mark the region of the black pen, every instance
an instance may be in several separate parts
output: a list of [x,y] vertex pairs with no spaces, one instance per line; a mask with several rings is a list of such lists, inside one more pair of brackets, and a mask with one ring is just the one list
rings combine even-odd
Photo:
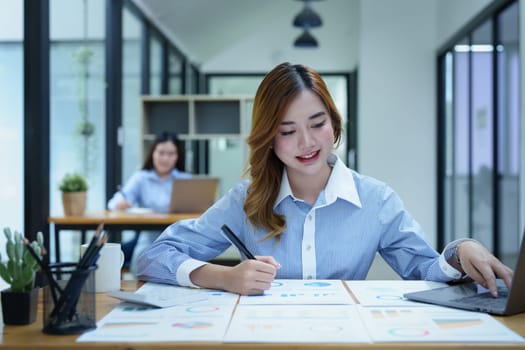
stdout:
[[33,248],[27,239],[24,239],[24,243],[26,248],[35,260],[40,267],[43,273],[45,273],[47,278],[50,285],[51,294],[55,305],[58,299],[57,292],[62,293],[62,290],[58,284],[53,277],[50,268],[47,263],[46,263],[38,256]]
[[255,260],[256,259],[254,255],[250,252],[242,242],[233,232],[227,225],[223,225],[221,229],[222,229],[229,239],[239,250],[246,258]]
[[97,243],[99,239],[100,234],[103,232],[104,223],[103,222],[99,224],[95,233],[79,261],[77,265],[78,268],[85,268],[90,266],[86,264],[92,256],[93,253],[96,248]]

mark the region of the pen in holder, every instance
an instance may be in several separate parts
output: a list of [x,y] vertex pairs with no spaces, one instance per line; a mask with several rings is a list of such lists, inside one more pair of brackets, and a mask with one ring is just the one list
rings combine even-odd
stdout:
[[50,334],[77,334],[96,327],[95,283],[94,272],[98,266],[92,265],[80,270],[76,263],[58,263],[56,264],[50,264],[47,275],[48,283],[44,289],[44,325],[43,332]]
[[100,223],[88,247],[78,263],[59,263],[46,266],[43,262],[39,262],[47,276],[48,283],[44,290],[44,325],[43,332],[50,334],[77,334],[96,327],[95,302],[95,283],[94,272],[97,267],[96,263],[101,249],[107,241],[108,236],[102,230],[104,225]]

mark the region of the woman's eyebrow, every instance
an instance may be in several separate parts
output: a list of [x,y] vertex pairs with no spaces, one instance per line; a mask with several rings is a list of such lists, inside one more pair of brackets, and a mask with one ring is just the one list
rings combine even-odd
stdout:
[[[324,111],[320,111],[314,114],[307,118],[310,119],[308,120],[314,119],[321,116],[326,114],[326,112]],[[295,122],[293,121],[283,121],[282,120],[281,125],[288,125],[295,124]]]
[[313,119],[326,114],[326,112],[324,111],[320,111],[316,113],[309,117],[309,119]]

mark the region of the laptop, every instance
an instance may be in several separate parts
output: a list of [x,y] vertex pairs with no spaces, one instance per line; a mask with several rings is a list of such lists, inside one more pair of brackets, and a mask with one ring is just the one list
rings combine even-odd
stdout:
[[429,290],[407,293],[403,296],[410,300],[450,307],[499,315],[510,315],[525,312],[525,270],[525,239],[522,239],[518,260],[514,272],[512,284],[510,289],[506,288],[502,280],[498,279],[498,298],[493,298],[488,290],[484,288],[475,282],[459,284],[446,287]]
[[169,210],[170,213],[201,213],[205,211],[214,203],[216,198],[219,179],[212,177],[192,177],[194,178],[182,179],[175,179],[173,182]]

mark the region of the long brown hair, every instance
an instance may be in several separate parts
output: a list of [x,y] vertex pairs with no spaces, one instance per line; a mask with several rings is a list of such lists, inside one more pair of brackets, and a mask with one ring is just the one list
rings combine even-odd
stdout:
[[334,131],[335,145],[340,141],[342,130],[341,117],[323,80],[317,72],[310,68],[303,65],[293,65],[289,63],[281,63],[268,73],[259,86],[254,100],[251,131],[247,141],[250,148],[248,173],[251,179],[246,199],[243,207],[247,217],[254,226],[270,231],[264,238],[279,237],[285,230],[286,224],[284,216],[274,212],[273,208],[280,188],[284,165],[274,152],[272,147],[274,139],[286,111],[291,102],[301,91],[308,90],[316,94],[321,100],[329,113]]

